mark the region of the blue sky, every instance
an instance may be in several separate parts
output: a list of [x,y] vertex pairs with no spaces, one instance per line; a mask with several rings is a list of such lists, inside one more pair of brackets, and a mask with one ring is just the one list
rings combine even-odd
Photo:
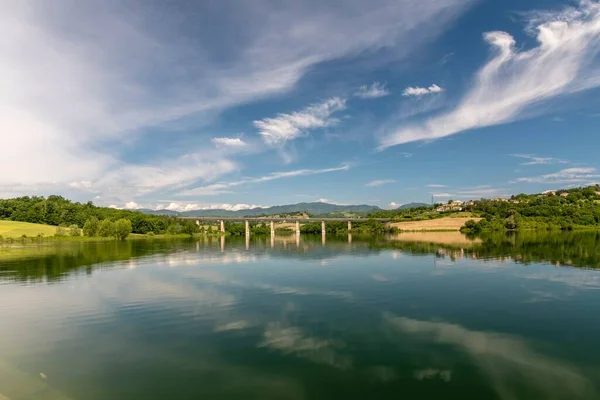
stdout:
[[598,1],[435,0],[241,1],[55,1],[0,2],[1,25],[0,94],[0,196],[61,194],[72,199],[129,208],[166,208],[176,210],[207,208],[236,209],[320,200],[343,204],[367,203],[387,208],[414,201],[482,198],[592,184],[600,180],[600,5]]

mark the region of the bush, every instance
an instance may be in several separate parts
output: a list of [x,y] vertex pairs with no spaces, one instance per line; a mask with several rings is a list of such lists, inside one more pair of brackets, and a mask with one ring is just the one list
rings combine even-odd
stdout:
[[120,219],[114,223],[114,235],[117,240],[124,240],[129,236],[132,231],[132,225],[130,220],[126,219]]
[[98,235],[103,237],[107,237],[114,236],[115,234],[115,223],[109,220],[110,219],[105,219],[100,222],[98,229]]
[[75,224],[74,224],[69,227],[69,235],[72,236],[81,236],[81,229]]
[[86,221],[83,227],[83,231],[84,235],[90,237],[97,236],[100,222],[99,221],[95,216],[93,216],[87,220]]
[[60,237],[68,236],[68,232],[67,228],[63,226],[59,226],[56,231],[55,236]]

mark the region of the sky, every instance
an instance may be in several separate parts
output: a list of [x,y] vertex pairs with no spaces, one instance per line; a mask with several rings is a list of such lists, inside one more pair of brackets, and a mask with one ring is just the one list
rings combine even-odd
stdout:
[[281,0],[203,0],[86,0],[0,0],[0,197],[59,194],[77,201],[92,201],[99,206],[184,210],[214,208],[235,209],[319,201],[341,204],[370,204],[390,209],[405,203],[475,199],[588,185],[600,182],[600,2],[593,0],[562,1],[544,0]]

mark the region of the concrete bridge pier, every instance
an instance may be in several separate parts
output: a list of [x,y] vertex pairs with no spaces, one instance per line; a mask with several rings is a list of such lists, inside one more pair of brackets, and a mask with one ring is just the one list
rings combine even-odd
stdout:
[[351,244],[352,242],[352,233],[348,233],[348,243]]
[[270,225],[271,236],[274,236],[275,234],[274,221],[272,221],[271,220]]
[[296,236],[300,236],[300,222],[298,221],[296,221]]
[[249,220],[248,222],[248,220],[245,220],[245,234],[247,238],[250,234]]
[[224,220],[220,220],[220,231],[221,233],[225,233],[225,231]]
[[270,244],[272,250],[275,246],[275,236],[273,233],[270,237]]
[[300,246],[300,236],[298,233],[295,238],[296,240],[296,245],[298,249]]
[[350,219],[348,222],[348,231],[349,233],[352,229],[352,222]]
[[326,234],[326,223],[323,219],[321,222],[322,229],[322,233],[323,235]]

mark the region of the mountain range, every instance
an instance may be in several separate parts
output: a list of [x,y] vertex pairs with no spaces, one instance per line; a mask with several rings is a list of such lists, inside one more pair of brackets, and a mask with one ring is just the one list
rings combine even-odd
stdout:
[[[221,209],[213,209],[185,211],[182,212],[170,210],[160,210],[140,209],[139,211],[149,214],[158,215],[167,215],[185,217],[236,217],[270,215],[278,215],[305,212],[312,215],[342,214],[349,213],[362,215],[381,210],[379,207],[371,205],[339,205],[320,202],[305,202],[296,204],[275,206],[264,208],[259,207],[257,208],[234,211]],[[428,204],[420,203],[410,203],[398,207],[398,209],[405,209],[426,206]]]

